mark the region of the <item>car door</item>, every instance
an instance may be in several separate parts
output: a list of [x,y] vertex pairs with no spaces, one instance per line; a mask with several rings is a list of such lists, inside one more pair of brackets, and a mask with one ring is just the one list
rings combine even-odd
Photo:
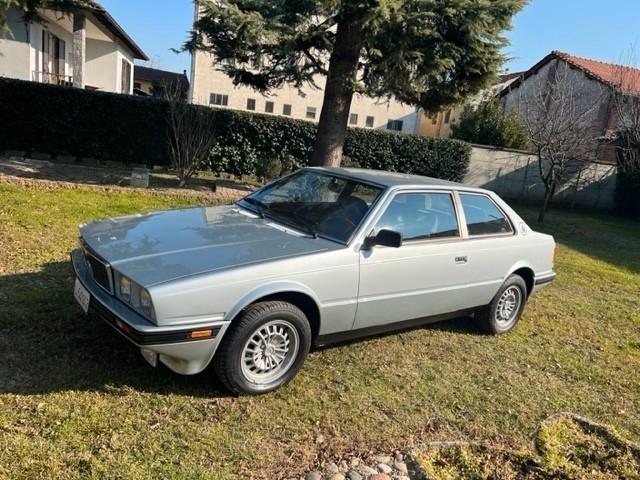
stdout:
[[475,300],[466,298],[463,291],[469,275],[469,266],[464,252],[463,233],[453,191],[433,191],[402,191],[395,194],[388,203],[374,226],[373,235],[382,229],[395,230],[403,235],[403,245],[399,248],[375,246],[360,252],[360,279],[357,309],[354,328],[366,328],[399,321],[433,316],[465,309]]
[[513,265],[517,263],[522,254],[514,228],[509,218],[506,214],[490,196],[484,193],[460,191],[456,193],[466,236],[462,246],[461,253],[467,258],[468,274],[468,286],[466,296],[478,305],[486,305],[490,302],[509,273]]

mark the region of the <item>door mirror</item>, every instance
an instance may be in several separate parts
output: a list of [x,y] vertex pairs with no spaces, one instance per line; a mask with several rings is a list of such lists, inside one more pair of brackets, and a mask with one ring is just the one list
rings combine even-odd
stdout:
[[376,245],[385,246],[395,248],[399,248],[402,244],[403,241],[402,234],[398,232],[390,230],[382,229],[374,236],[370,236],[366,238],[363,245],[363,249],[366,250],[372,249],[371,248]]

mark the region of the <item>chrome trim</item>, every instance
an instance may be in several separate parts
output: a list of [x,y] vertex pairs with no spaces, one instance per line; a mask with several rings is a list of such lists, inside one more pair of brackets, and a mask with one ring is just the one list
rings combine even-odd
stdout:
[[110,264],[100,257],[91,249],[83,238],[80,238],[80,243],[83,254],[85,258],[90,256],[99,263],[105,267],[110,288],[108,289],[95,280],[94,274],[89,263],[89,270],[91,273],[91,275],[97,285],[111,295],[115,295],[114,284],[114,277],[112,268]]

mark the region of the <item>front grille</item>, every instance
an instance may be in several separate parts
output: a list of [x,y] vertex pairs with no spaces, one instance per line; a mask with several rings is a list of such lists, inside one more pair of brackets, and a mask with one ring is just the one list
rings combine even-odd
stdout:
[[111,293],[113,293],[110,267],[103,261],[90,251],[86,245],[83,246],[84,253],[91,272],[94,279],[101,287]]

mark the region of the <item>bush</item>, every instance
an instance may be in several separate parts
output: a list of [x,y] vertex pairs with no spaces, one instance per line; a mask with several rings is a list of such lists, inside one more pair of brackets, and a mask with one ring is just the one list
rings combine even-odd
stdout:
[[[9,149],[98,159],[141,164],[168,166],[167,100],[89,91],[0,78],[0,115],[4,120],[0,133],[0,151]],[[216,141],[209,157],[209,166],[214,173],[227,173],[238,176],[253,175],[269,178],[308,164],[312,156],[317,125],[310,122],[281,117],[219,109],[209,109]],[[458,181],[463,179],[467,171],[471,149],[470,145],[457,140],[428,138],[353,127],[348,130],[344,148],[346,163],[366,168],[413,173]]]
[[[294,170],[308,164],[312,156],[317,125],[310,122],[280,117],[225,110],[216,110],[216,117],[218,143],[211,154],[211,167],[214,173],[230,173],[236,175],[256,174],[262,176],[265,163],[273,161],[279,164],[282,172]],[[462,181],[467,171],[471,149],[467,143],[456,140],[430,138],[357,128],[350,128],[347,132],[344,148],[345,165],[374,169],[412,173],[457,181]]]
[[0,130],[0,151],[8,149],[79,157],[85,157],[131,164],[168,165],[166,120],[167,102],[163,100],[99,92],[0,78],[0,116],[3,120]]
[[473,143],[498,147],[518,149],[525,149],[528,144],[528,137],[526,128],[520,121],[517,113],[513,109],[506,117],[500,105],[496,99],[490,99],[480,104],[475,110],[469,108],[464,111],[458,123],[452,125],[452,137]]

